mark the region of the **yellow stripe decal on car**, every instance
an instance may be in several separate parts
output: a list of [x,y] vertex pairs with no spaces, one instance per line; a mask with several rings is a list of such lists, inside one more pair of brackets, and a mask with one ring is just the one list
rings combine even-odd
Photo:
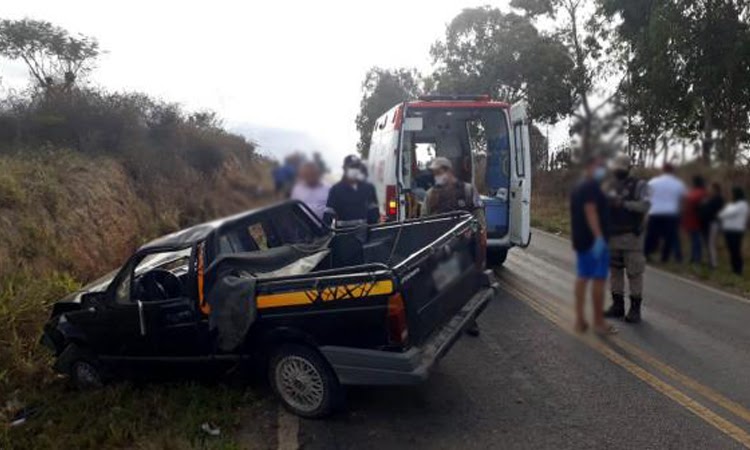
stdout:
[[298,291],[275,294],[271,294],[259,295],[256,300],[258,309],[262,309],[287,306],[294,306],[312,304],[321,301],[330,301],[363,298],[371,296],[384,295],[391,294],[395,288],[392,280],[384,280],[383,281],[358,283],[321,288],[316,290]]

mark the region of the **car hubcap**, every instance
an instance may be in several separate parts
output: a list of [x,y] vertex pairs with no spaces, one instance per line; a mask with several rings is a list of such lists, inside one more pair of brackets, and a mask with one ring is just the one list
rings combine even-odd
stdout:
[[283,358],[277,366],[275,372],[276,384],[280,394],[285,401],[294,408],[305,412],[309,412],[313,411],[319,407],[323,401],[324,395],[324,387],[321,375],[314,365],[307,360],[298,356],[291,355]]

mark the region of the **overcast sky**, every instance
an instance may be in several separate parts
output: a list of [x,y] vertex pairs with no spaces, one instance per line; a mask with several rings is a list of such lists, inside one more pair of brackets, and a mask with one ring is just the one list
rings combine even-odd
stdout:
[[[357,137],[354,122],[360,98],[360,85],[368,68],[376,65],[388,68],[406,66],[427,70],[430,66],[429,49],[431,44],[443,35],[446,25],[462,8],[487,4],[487,0],[458,0],[298,1],[276,0],[226,1],[167,1],[161,0],[117,2],[103,1],[3,0],[0,17],[13,19],[28,18],[48,20],[71,31],[96,37],[106,52],[90,78],[93,83],[114,90],[135,90],[180,103],[190,109],[211,109],[217,111],[229,127],[256,126],[296,130],[316,142],[329,162],[337,166],[345,154],[354,152]],[[0,70],[6,87],[26,80],[24,67],[3,61]]]

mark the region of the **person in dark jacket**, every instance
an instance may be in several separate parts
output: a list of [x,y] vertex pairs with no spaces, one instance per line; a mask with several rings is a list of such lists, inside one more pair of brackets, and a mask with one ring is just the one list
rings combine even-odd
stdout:
[[707,250],[710,267],[716,268],[718,264],[717,259],[717,241],[721,231],[721,226],[718,217],[719,212],[723,209],[725,202],[720,184],[715,182],[711,184],[708,195],[704,200],[699,207],[699,213],[701,232]]
[[328,197],[324,214],[324,222],[329,225],[335,224],[336,227],[349,227],[377,223],[379,219],[378,201],[374,186],[366,181],[361,160],[355,155],[348,155],[344,161],[344,174],[341,180],[331,187]]

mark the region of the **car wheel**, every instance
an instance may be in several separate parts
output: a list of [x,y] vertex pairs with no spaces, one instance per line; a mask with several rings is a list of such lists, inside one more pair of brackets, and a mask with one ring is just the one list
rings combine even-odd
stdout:
[[487,261],[489,265],[494,267],[503,265],[507,257],[508,252],[508,248],[491,248],[487,250]]
[[94,359],[82,357],[73,361],[70,366],[70,378],[73,384],[80,390],[92,390],[100,388],[104,385],[104,379],[101,367]]
[[269,380],[275,392],[287,409],[297,415],[308,418],[320,418],[331,414],[341,399],[343,390],[335,374],[330,366],[318,352],[308,347],[300,345],[283,345],[271,357],[269,367]]

